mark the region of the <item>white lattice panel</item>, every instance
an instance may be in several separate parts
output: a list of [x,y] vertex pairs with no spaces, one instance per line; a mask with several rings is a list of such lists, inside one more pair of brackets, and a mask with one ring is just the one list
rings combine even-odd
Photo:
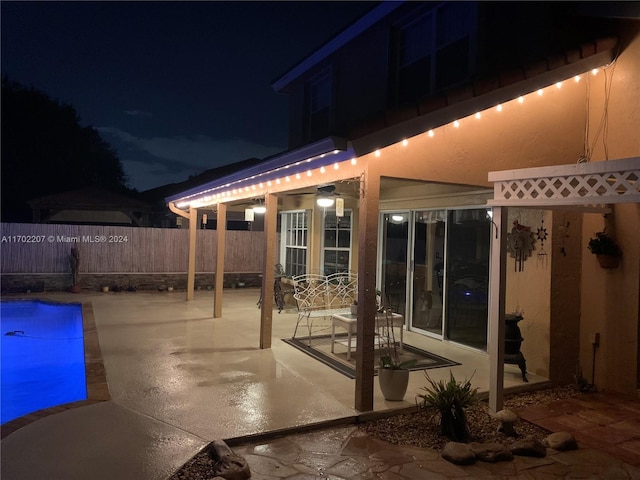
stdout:
[[494,199],[488,203],[496,205],[571,205],[622,203],[640,203],[640,158],[612,161],[518,170],[507,172],[493,172],[489,174],[489,180],[494,182]]

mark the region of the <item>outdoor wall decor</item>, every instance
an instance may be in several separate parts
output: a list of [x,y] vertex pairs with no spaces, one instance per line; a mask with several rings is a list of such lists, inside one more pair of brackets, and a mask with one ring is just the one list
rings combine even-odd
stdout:
[[531,231],[531,227],[521,225],[517,219],[513,223],[513,227],[510,233],[507,234],[507,251],[511,257],[515,259],[515,272],[521,272],[524,268],[524,263],[531,254],[533,250],[533,245],[535,241],[534,235]]
[[544,249],[544,242],[548,237],[546,228],[544,228],[544,217],[541,220],[541,226],[537,230],[536,237],[540,242],[540,248],[537,255],[538,263],[540,265],[543,267],[547,267],[548,263],[548,255]]

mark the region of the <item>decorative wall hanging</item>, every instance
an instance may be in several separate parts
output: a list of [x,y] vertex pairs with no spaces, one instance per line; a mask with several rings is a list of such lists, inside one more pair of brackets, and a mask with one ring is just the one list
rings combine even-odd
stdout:
[[524,262],[531,254],[533,250],[533,246],[535,239],[530,227],[519,224],[517,218],[513,223],[514,227],[512,228],[511,232],[507,234],[507,251],[515,261],[515,272],[522,272],[524,267]]
[[540,248],[537,255],[538,263],[542,265],[542,267],[546,267],[548,263],[548,255],[544,249],[544,242],[547,238],[547,230],[544,226],[544,217],[541,221],[541,226],[537,230],[536,237],[540,242]]

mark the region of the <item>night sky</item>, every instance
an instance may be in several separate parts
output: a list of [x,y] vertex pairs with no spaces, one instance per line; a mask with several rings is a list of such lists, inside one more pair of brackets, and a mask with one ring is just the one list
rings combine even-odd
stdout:
[[374,6],[377,2],[60,2],[13,2],[1,1],[1,62],[2,76],[42,91],[61,103],[68,103],[76,109],[82,125],[91,125],[116,149],[129,178],[129,185],[141,191],[168,183],[181,181],[204,170],[253,157],[261,158],[286,150],[288,124],[287,97],[273,92],[271,83],[305,57]]

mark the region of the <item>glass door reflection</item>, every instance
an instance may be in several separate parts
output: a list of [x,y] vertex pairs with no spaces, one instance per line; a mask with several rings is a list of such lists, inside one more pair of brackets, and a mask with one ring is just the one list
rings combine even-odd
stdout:
[[409,225],[409,212],[383,214],[383,228],[382,268],[381,275],[384,297],[382,301],[394,311],[403,315],[405,314],[407,285]]
[[444,253],[445,245],[446,221],[446,212],[442,210],[416,212],[414,218],[413,266],[412,279],[412,304],[411,329],[417,329],[442,338],[443,318]]

